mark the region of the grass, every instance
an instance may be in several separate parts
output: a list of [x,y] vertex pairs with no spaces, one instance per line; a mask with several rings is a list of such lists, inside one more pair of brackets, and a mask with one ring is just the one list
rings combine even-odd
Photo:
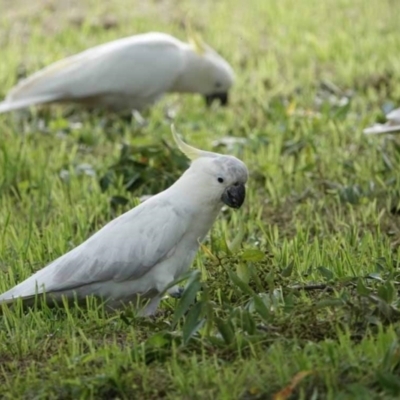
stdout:
[[[362,136],[362,128],[383,118],[384,112],[400,104],[400,29],[394,1],[337,0],[225,1],[116,1],[23,2],[3,2],[0,17],[0,95],[4,95],[19,77],[65,56],[111,39],[151,30],[166,31],[184,39],[182,21],[189,12],[205,38],[232,63],[238,75],[230,108],[206,111],[200,98],[168,96],[152,110],[145,127],[110,116],[92,115],[73,107],[54,107],[22,116],[0,115],[0,291],[4,291],[81,242],[110,219],[136,205],[138,196],[161,191],[178,177],[187,165],[172,145],[165,108],[175,111],[178,130],[195,146],[236,155],[245,161],[251,172],[246,203],[241,211],[222,213],[194,264],[201,274],[191,273],[183,300],[165,299],[158,319],[140,320],[128,315],[107,315],[93,304],[86,310],[5,310],[0,319],[0,397],[7,399],[81,398],[160,399],[395,399],[400,395],[399,249],[400,155],[398,142],[394,138]],[[229,149],[214,142],[228,136],[246,139]]]

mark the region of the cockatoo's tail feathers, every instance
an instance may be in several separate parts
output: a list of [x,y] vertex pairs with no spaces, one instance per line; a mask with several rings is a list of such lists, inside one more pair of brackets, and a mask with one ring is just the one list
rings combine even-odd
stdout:
[[201,157],[216,157],[217,155],[216,153],[210,152],[205,151],[197,149],[189,145],[182,141],[178,135],[175,128],[174,124],[171,124],[171,129],[173,136],[174,139],[179,149],[192,161],[193,161]]

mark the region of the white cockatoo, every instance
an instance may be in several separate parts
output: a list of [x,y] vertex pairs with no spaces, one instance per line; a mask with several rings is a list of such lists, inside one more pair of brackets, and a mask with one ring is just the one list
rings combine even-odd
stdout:
[[199,36],[189,31],[189,43],[183,42],[168,34],[154,32],[137,35],[113,41],[87,50],[54,63],[23,80],[10,90],[4,101],[0,103],[0,113],[29,107],[29,106],[55,102],[76,102],[91,108],[99,107],[122,113],[134,110],[140,112],[153,104],[167,92],[186,93],[198,93],[204,96],[208,105],[218,98],[223,106],[228,103],[228,92],[234,81],[234,74],[230,65],[215,51],[203,42]]
[[[29,306],[35,301],[35,297],[44,293],[47,303],[60,302],[62,298],[82,302],[90,295],[103,299],[108,308],[116,309],[127,304],[146,300],[145,306],[139,304],[139,314],[144,316],[153,314],[168,286],[188,270],[202,241],[212,226],[224,203],[233,208],[240,208],[245,198],[245,184],[248,178],[248,171],[245,164],[235,157],[199,150],[184,143],[173,130],[173,136],[180,150],[192,161],[190,166],[172,186],[111,221],[91,237],[77,247],[57,259],[21,283],[0,295],[0,305],[11,303],[20,298]],[[170,292],[177,291],[176,286]]]
[[400,133],[400,108],[398,108],[393,110],[386,115],[387,122],[384,124],[376,124],[363,130],[363,134],[377,134],[396,133]]

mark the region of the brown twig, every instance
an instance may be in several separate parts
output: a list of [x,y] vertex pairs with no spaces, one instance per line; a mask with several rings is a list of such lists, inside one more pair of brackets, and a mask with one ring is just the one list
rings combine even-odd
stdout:
[[334,288],[326,284],[318,283],[319,284],[302,285],[298,285],[290,286],[287,288],[294,290],[302,290],[306,291],[319,290],[325,290],[330,292],[334,291]]

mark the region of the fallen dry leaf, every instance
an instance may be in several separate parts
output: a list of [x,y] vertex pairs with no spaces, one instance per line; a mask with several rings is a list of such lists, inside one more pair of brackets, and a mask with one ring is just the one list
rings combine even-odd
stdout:
[[302,371],[298,373],[292,378],[292,379],[289,385],[288,385],[278,392],[273,396],[273,400],[285,400],[291,395],[293,391],[300,382],[307,376],[313,373],[313,371]]

